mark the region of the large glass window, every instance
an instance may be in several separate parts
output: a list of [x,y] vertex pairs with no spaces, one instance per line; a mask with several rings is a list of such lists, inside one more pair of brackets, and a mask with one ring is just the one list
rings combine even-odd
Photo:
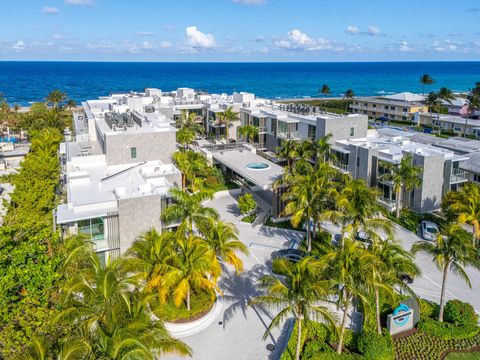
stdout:
[[314,125],[308,125],[308,138],[313,139],[315,139],[316,133],[316,126]]
[[131,157],[133,159],[135,159],[137,156],[137,151],[136,147],[132,147],[131,149],[130,147]]
[[78,231],[80,234],[84,234],[90,237],[91,240],[95,241],[104,240],[104,220],[101,218],[96,218],[92,219],[82,220],[78,221]]

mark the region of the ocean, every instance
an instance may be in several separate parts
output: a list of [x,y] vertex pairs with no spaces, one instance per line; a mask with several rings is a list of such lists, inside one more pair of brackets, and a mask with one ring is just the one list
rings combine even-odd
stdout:
[[359,62],[337,63],[186,63],[96,62],[6,62],[0,62],[0,90],[10,104],[18,103],[23,105],[44,100],[46,95],[53,89],[60,89],[77,102],[116,92],[129,91],[141,91],[147,87],[155,87],[167,91],[182,87],[189,87],[214,93],[231,93],[235,91],[254,92],[257,96],[275,99],[286,98],[318,97],[318,90],[325,83],[329,85],[333,96],[340,96],[348,89],[352,88],[357,96],[389,94],[402,91],[421,92],[423,87],[419,84],[419,77],[426,72],[435,79],[435,85],[427,86],[426,92],[445,86],[456,92],[468,91],[480,78],[480,62]]

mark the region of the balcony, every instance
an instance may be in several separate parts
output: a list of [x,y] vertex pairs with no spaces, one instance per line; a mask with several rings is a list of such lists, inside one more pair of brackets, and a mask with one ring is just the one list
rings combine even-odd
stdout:
[[298,131],[294,131],[296,132],[279,132],[277,135],[278,138],[283,139],[299,139],[299,135]]
[[341,163],[337,163],[333,162],[330,164],[335,168],[343,172],[348,172],[348,164]]
[[266,134],[267,132],[267,127],[258,127],[258,130],[259,134]]
[[466,172],[462,170],[456,169],[452,169],[452,171],[450,177],[450,184],[454,183],[458,183],[467,181],[466,174]]
[[378,200],[381,204],[385,206],[390,210],[394,210],[396,207],[396,201],[392,199],[381,196],[381,197],[378,198]]

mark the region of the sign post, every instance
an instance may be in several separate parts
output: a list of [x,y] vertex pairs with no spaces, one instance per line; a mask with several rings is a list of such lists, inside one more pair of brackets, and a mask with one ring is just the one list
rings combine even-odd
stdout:
[[411,329],[414,327],[414,310],[410,308],[405,304],[401,303],[394,311],[392,314],[388,315],[387,322],[387,327],[391,336]]

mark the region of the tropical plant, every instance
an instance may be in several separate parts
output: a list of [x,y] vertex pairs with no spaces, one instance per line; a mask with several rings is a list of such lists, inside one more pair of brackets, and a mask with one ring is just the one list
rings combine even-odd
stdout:
[[238,206],[241,213],[242,214],[248,215],[255,211],[257,207],[257,205],[251,193],[247,193],[239,197],[238,202]]
[[233,223],[215,219],[216,218],[206,218],[208,219],[199,225],[199,232],[215,255],[217,260],[224,263],[232,265],[235,269],[237,273],[243,271],[243,261],[238,257],[237,253],[249,254],[248,249],[243,242],[238,239],[238,230]]
[[204,189],[192,194],[192,193],[182,191],[176,188],[173,188],[168,192],[174,203],[162,211],[161,220],[168,224],[175,222],[180,222],[182,231],[187,232],[191,235],[194,229],[194,225],[197,226],[209,217],[218,218],[218,214],[216,210],[212,208],[203,206],[203,202],[213,198],[213,194],[212,191]]
[[466,282],[469,287],[471,287],[471,282],[464,268],[466,266],[470,266],[480,270],[480,260],[475,246],[471,242],[466,241],[458,224],[451,224],[446,230],[446,235],[438,234],[434,242],[418,241],[412,247],[411,252],[415,254],[419,252],[423,252],[432,257],[432,260],[436,266],[443,274],[440,299],[439,321],[442,323],[443,319],[445,296],[445,292],[447,285],[447,279],[449,270],[453,272],[460,278]]
[[204,128],[198,121],[203,118],[194,112],[188,112],[188,110],[182,110],[180,118],[176,119],[176,124],[177,128],[182,129],[187,129],[192,132],[194,137],[200,135],[204,133]]
[[368,247],[367,251],[373,255],[378,261],[374,262],[371,268],[372,274],[372,282],[375,299],[375,306],[377,333],[382,334],[380,314],[380,291],[388,295],[393,301],[396,297],[395,286],[405,290],[410,293],[414,292],[400,279],[404,275],[408,275],[413,278],[420,275],[420,270],[413,260],[411,253],[403,249],[403,247],[396,243],[391,238],[384,239],[374,236],[372,245]]
[[257,137],[259,133],[259,128],[253,125],[242,125],[244,126],[239,126],[237,129],[238,135],[242,137],[243,138],[247,139],[248,142],[253,143],[255,139],[256,135]]
[[349,89],[345,91],[343,98],[344,100],[348,100],[345,103],[345,113],[347,113],[348,109],[349,102],[354,99],[355,95],[354,91],[351,89]]
[[288,139],[286,140],[282,140],[279,147],[276,148],[277,153],[280,158],[286,159],[287,163],[287,169],[290,174],[294,173],[293,172],[293,165],[295,161],[299,156],[298,151],[298,142],[292,139]]
[[195,135],[194,131],[188,128],[184,127],[179,129],[176,133],[176,140],[182,147],[183,151],[187,151],[188,145],[192,143],[195,139]]
[[426,85],[430,85],[434,83],[435,82],[433,78],[428,74],[425,74],[420,77],[420,82],[422,85],[422,94],[424,98],[425,96],[425,87]]
[[182,174],[182,190],[186,191],[188,183],[192,187],[191,191],[196,190],[195,188],[200,180],[195,180],[198,178],[202,178],[206,175],[206,171],[209,167],[207,163],[205,158],[200,154],[191,150],[180,152],[175,152],[172,157],[175,164],[178,168]]
[[266,294],[258,296],[249,303],[253,306],[259,304],[269,306],[279,310],[278,314],[273,318],[264,335],[264,339],[268,336],[273,328],[281,325],[289,316],[293,316],[296,320],[297,330],[297,342],[295,359],[299,360],[301,352],[302,324],[307,322],[311,319],[319,319],[325,321],[330,324],[334,324],[335,320],[335,315],[331,313],[327,307],[319,305],[319,301],[326,300],[330,294],[331,285],[330,281],[322,279],[322,273],[324,266],[321,262],[310,257],[307,257],[300,261],[293,264],[284,259],[276,260],[275,266],[284,276],[285,281],[273,276],[266,276],[260,279],[260,286],[266,290]]
[[47,104],[49,104],[56,110],[58,110],[61,104],[67,100],[67,95],[63,92],[61,90],[55,89],[48,94],[46,98]]
[[164,274],[162,283],[166,290],[172,295],[175,306],[180,306],[183,301],[185,301],[188,312],[191,308],[191,296],[193,290],[206,290],[211,292],[213,299],[215,296],[215,291],[219,291],[216,281],[221,272],[221,268],[216,260],[216,254],[210,248],[207,242],[200,237],[191,233],[186,236],[180,232],[176,232],[175,251],[165,261],[168,265]]
[[232,106],[230,106],[222,113],[218,114],[218,123],[225,126],[225,135],[226,141],[228,144],[229,138],[229,128],[232,124],[231,123],[239,119],[238,115],[239,114],[234,111]]
[[313,150],[315,154],[315,160],[317,165],[317,167],[319,162],[324,162],[324,163],[332,159],[333,156],[331,152],[331,146],[330,141],[333,135],[330,133],[325,136],[320,138],[316,141],[313,144]]
[[472,233],[473,243],[477,245],[478,240],[480,236],[480,186],[472,183],[468,183],[458,191],[447,193],[446,200],[449,204],[447,205],[453,214],[457,216],[457,220],[461,223],[467,223],[472,225],[473,229]]
[[190,354],[190,349],[183,343],[170,337],[162,322],[154,318],[149,307],[152,296],[139,290],[136,280],[130,277],[128,273],[122,270],[123,259],[108,261],[103,267],[96,253],[91,253],[88,265],[71,278],[66,280],[62,293],[64,297],[62,309],[56,317],[55,322],[69,324],[73,327],[65,338],[60,338],[59,343],[83,344],[83,348],[89,350],[86,358],[97,358],[120,359],[131,358],[154,359],[166,352],[176,352],[180,354]]
[[438,94],[434,92],[430,92],[426,98],[425,103],[429,109],[430,112],[433,112],[437,114],[437,120],[439,120],[442,106],[442,102]]
[[[319,91],[320,94],[325,98],[332,93],[328,85],[324,83]],[[327,112],[327,107],[325,104],[325,112]]]
[[401,199],[403,195],[403,191],[410,191],[420,186],[421,182],[420,175],[422,170],[419,166],[413,165],[413,155],[409,153],[404,155],[399,164],[388,163],[386,162],[383,164],[388,171],[380,177],[385,181],[389,181],[393,183],[393,187],[396,195],[396,218],[398,219],[400,215],[400,211],[402,207]]
[[331,249],[322,258],[330,267],[329,275],[334,283],[335,293],[338,295],[337,306],[343,310],[343,314],[340,327],[337,349],[338,354],[342,354],[347,317],[349,311],[354,297],[360,302],[365,310],[369,305],[366,296],[373,280],[370,277],[372,266],[379,261],[363,247],[360,242],[354,240],[352,231],[348,232],[343,231],[343,245],[338,248]]
[[[468,97],[468,111],[470,115],[470,116],[474,116],[476,112],[476,111],[480,109],[480,95],[475,93],[472,90],[472,92]],[[465,116],[465,124],[464,126],[463,137],[465,137],[467,133],[468,116]]]

